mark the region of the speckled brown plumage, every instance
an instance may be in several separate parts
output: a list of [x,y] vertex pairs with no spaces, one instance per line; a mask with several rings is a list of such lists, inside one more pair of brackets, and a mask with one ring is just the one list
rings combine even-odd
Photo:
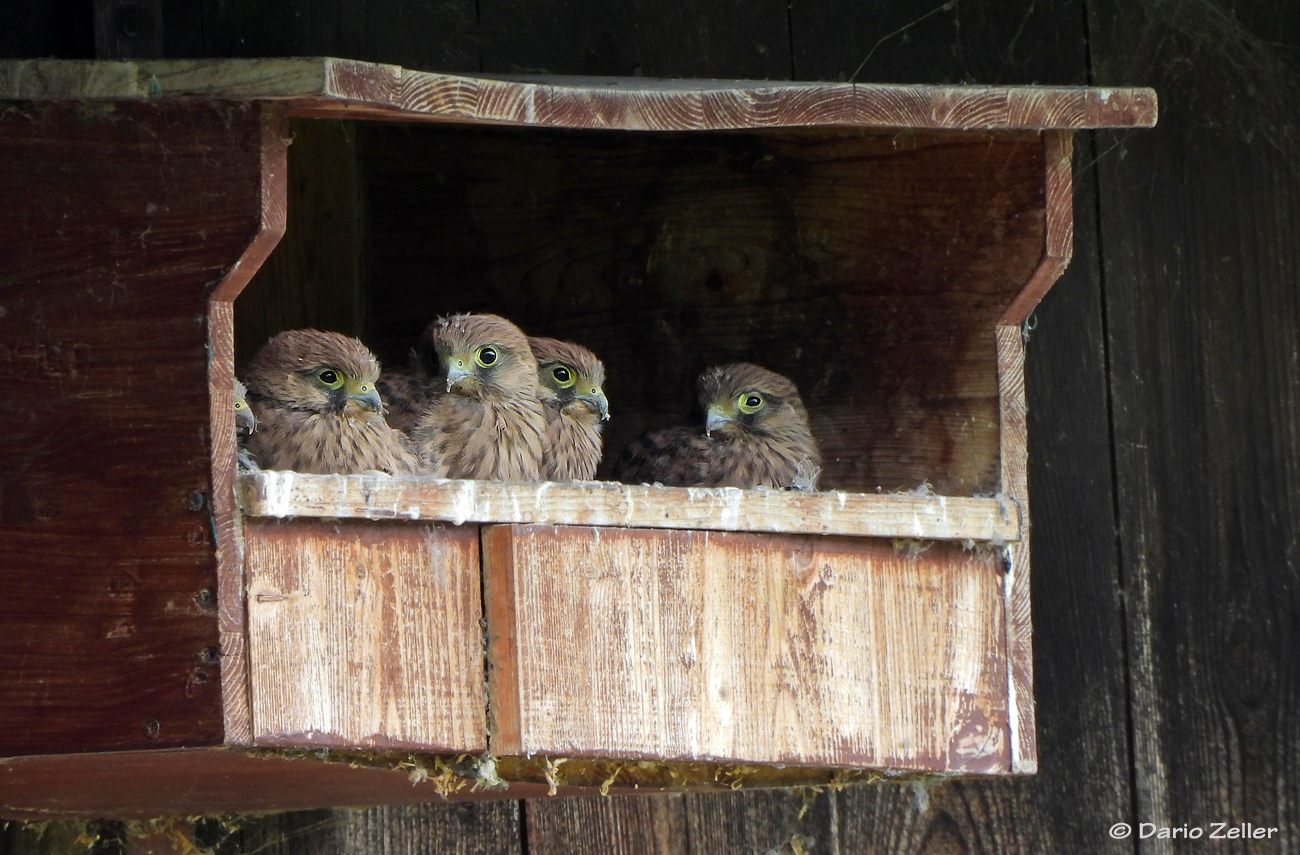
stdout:
[[433,400],[410,434],[427,470],[440,477],[520,481],[539,481],[545,428],[537,364],[524,334],[509,321],[494,315],[454,315],[434,322],[427,334],[437,358],[439,384],[446,391]]
[[385,371],[378,380],[377,386],[386,405],[385,416],[389,425],[409,434],[424,413],[438,397],[445,393],[445,383],[438,376],[437,358],[430,336],[438,322],[434,321],[424,332],[417,347],[412,350],[407,367],[402,371]]
[[295,330],[280,333],[269,340],[251,361],[244,373],[249,403],[257,420],[257,429],[248,439],[248,447],[265,469],[288,469],[309,473],[357,474],[376,470],[396,474],[417,471],[419,461],[402,433],[386,425],[382,403],[375,386],[381,370],[373,354],[359,341],[337,333],[312,330]]
[[252,453],[248,450],[247,446],[249,437],[256,431],[256,419],[247,401],[247,390],[244,384],[236,379],[234,383],[234,402],[237,448],[237,464],[240,469],[250,471],[258,471],[260,467]]
[[602,422],[609,418],[607,400],[603,389],[604,379],[604,364],[588,349],[577,344],[549,338],[529,337],[529,344],[537,360],[546,418],[546,432],[542,466],[542,478],[553,481],[592,480],[602,458]]
[[698,379],[699,401],[706,414],[705,424],[698,427],[678,426],[649,434],[631,444],[615,466],[616,478],[626,483],[659,483],[670,486],[722,486],[814,489],[821,456],[809,426],[807,414],[795,386],[789,379],[754,364],[738,363],[705,370]]

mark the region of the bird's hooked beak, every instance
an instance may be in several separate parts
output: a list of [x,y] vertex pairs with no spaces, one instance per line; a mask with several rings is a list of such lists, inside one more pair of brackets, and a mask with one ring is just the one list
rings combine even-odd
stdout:
[[719,430],[734,421],[734,414],[730,413],[720,404],[711,404],[706,413],[706,435],[711,435],[715,430]]
[[256,431],[256,419],[251,409],[247,403],[237,404],[235,410],[236,430],[246,435],[250,435]]
[[446,387],[448,392],[464,393],[467,382],[475,379],[475,373],[469,360],[459,356],[452,356],[447,360]]
[[356,383],[349,380],[345,385],[347,396],[347,408],[382,414],[383,410],[383,403],[377,389],[373,383]]
[[608,402],[603,390],[598,387],[593,386],[589,391],[574,396],[579,400],[585,403],[594,411],[599,413],[601,420],[606,420],[610,419]]

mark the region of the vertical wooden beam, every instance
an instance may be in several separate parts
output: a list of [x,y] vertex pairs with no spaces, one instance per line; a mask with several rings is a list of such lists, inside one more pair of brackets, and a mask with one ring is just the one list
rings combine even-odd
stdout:
[[233,411],[234,348],[234,300],[261,267],[285,232],[288,133],[284,109],[269,103],[261,108],[260,206],[262,227],[239,259],[214,289],[208,308],[210,425],[212,440],[212,482],[211,503],[217,550],[218,587],[217,596],[222,682],[223,712],[227,744],[252,744],[243,570],[239,520],[233,501],[236,447]]
[[1030,597],[1030,520],[1028,486],[1028,438],[1024,370],[1024,334],[1021,325],[1068,265],[1073,246],[1072,141],[1069,131],[1049,131],[1042,134],[1044,148],[1045,220],[1043,257],[1029,280],[1004,313],[996,329],[999,392],[1001,464],[1001,492],[1021,507],[1022,538],[1009,546],[1006,586],[1008,689],[1012,737],[1012,771],[1027,773],[1037,772],[1037,747],[1033,671],[1032,622]]
[[1037,772],[1037,749],[1033,687],[1032,627],[1030,601],[1030,551],[1031,523],[1028,498],[1028,441],[1024,378],[1024,344],[1020,326],[998,326],[997,331],[1002,459],[1001,463],[1002,493],[1020,507],[1022,538],[1008,546],[1008,564],[1003,588],[1007,637],[1007,685],[1012,753],[1011,771],[1026,773]]

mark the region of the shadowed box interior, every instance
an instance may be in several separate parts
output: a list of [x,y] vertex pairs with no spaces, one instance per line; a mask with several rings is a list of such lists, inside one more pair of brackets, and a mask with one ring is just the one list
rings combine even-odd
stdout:
[[583,342],[605,361],[611,410],[602,478],[625,444],[646,430],[700,420],[694,378],[705,367],[735,361],[755,361],[792,378],[800,388],[825,459],[821,487],[863,492],[911,490],[926,482],[938,493],[952,496],[991,495],[999,490],[998,385],[994,327],[1041,261],[1045,230],[1043,135],[1033,132],[819,130],[673,134],[340,122],[296,119],[290,151],[289,225],[285,240],[235,303],[238,356],[243,361],[277,330],[312,324],[361,336],[387,366],[399,367],[429,320],[455,311],[504,314],[530,333]]

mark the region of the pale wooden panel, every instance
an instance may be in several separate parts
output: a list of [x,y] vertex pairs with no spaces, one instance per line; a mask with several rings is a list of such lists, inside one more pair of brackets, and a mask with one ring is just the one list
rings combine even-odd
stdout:
[[900,494],[817,493],[735,488],[685,488],[620,484],[611,482],[531,483],[436,479],[422,476],[352,475],[312,475],[286,471],[270,471],[241,475],[237,480],[237,498],[244,512],[250,516],[388,519],[523,523],[848,535],[1006,543],[1019,539],[1021,508],[1014,502],[999,498],[970,498]]
[[569,78],[485,79],[407,70],[396,66],[326,58],[185,60],[96,63],[62,60],[25,60],[0,63],[0,96],[19,99],[193,96],[245,99],[291,99],[298,115],[649,130],[681,130],[808,126],[959,128],[1063,128],[1151,126],[1156,120],[1156,95],[1150,89],[1089,89],[1078,87],[977,87],[738,81],[681,81],[638,78]]
[[476,528],[406,523],[247,520],[244,524],[254,741],[257,745],[374,747],[457,753],[481,751],[486,746],[478,535]]
[[1008,684],[1012,745],[1013,772],[1032,773],[1037,772],[1037,745],[1033,671],[1032,622],[1030,595],[1030,572],[1028,476],[1028,432],[1024,374],[1025,366],[1024,337],[1020,326],[998,326],[997,333],[1001,412],[1002,473],[1002,491],[1019,505],[1023,514],[1024,538],[1008,548],[1009,560],[1005,584],[1005,610],[1007,622]]
[[489,610],[489,669],[494,753],[645,758],[1003,773],[1010,767],[1001,558],[940,543],[917,555],[887,542],[834,538],[496,525],[484,529],[485,587]]

